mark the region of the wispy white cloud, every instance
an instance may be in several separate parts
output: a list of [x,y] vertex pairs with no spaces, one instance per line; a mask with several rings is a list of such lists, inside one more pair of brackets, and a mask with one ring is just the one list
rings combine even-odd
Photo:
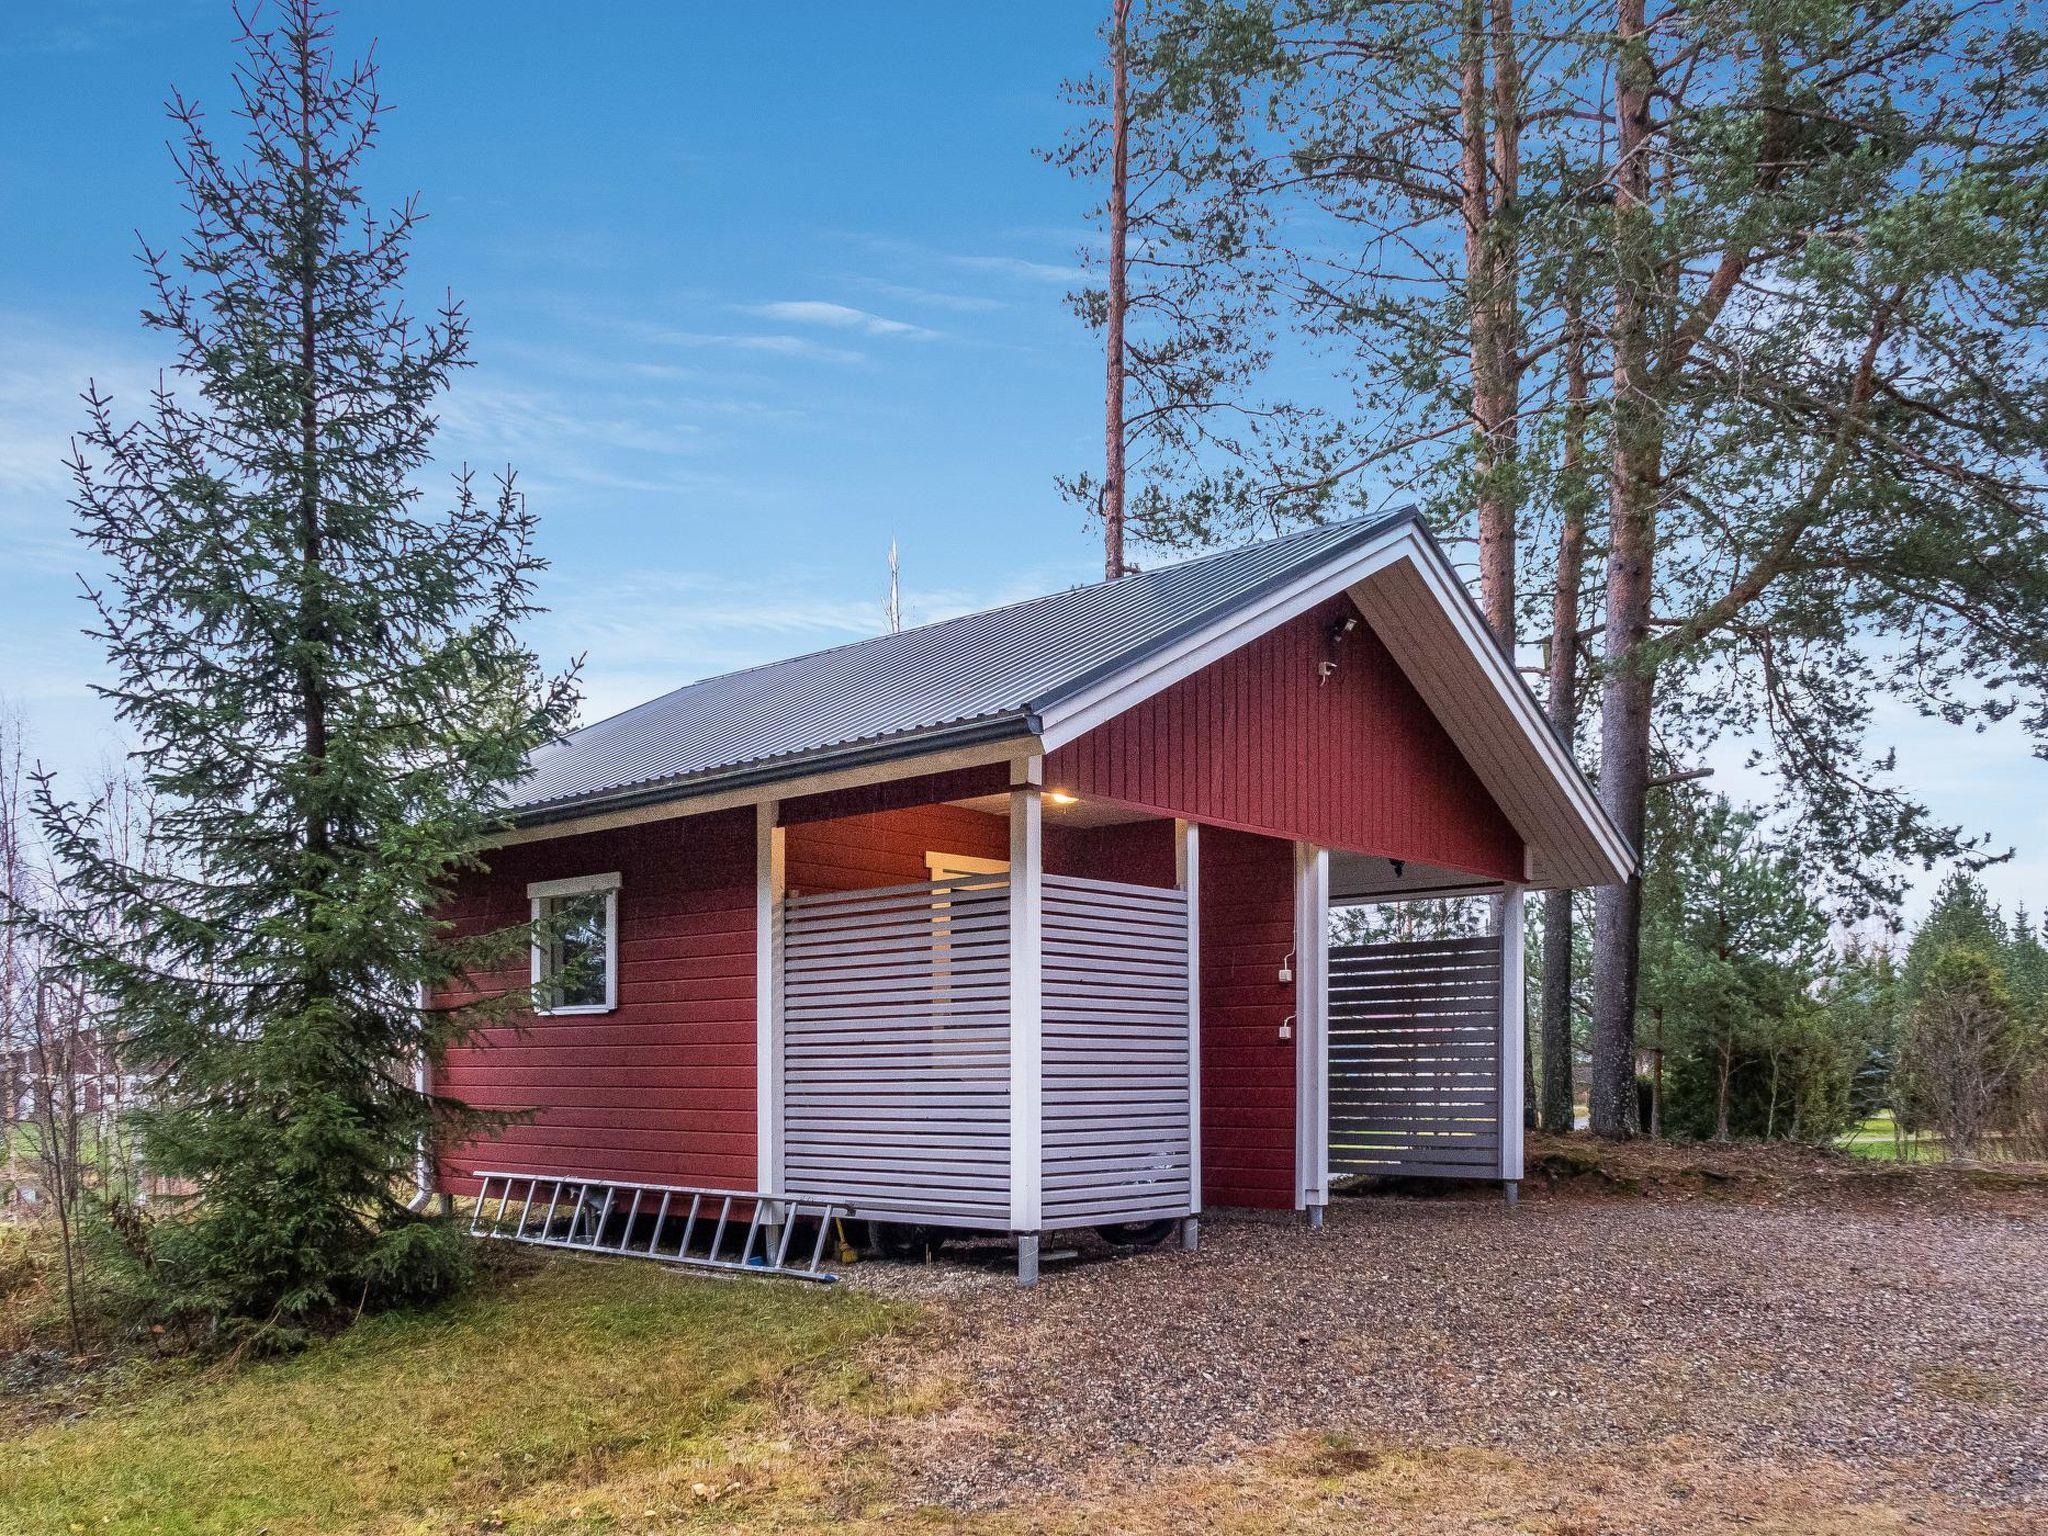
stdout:
[[1004,301],[985,295],[958,293],[864,276],[855,275],[846,279],[860,288],[910,305],[962,313],[984,313],[1006,308]]
[[[698,328],[640,314],[627,314],[588,304],[579,298],[553,293],[524,295],[521,304],[576,328],[585,335],[596,331],[653,352],[685,350],[721,350],[844,365],[861,364],[868,360],[864,352],[829,344],[812,337],[784,332],[758,332]],[[660,368],[670,360],[658,357],[635,359],[638,366]],[[746,307],[726,305],[728,311]]]
[[810,325],[874,336],[934,339],[941,333],[925,327],[885,317],[859,308],[823,300],[791,300],[739,306],[740,311],[787,324]]
[[159,375],[146,359],[139,339],[117,338],[61,328],[31,315],[0,313],[0,505],[61,499],[72,483],[65,465],[72,437],[87,420],[80,396],[90,381],[128,410],[141,410]]
[[1086,281],[1088,275],[1082,267],[1068,263],[1053,263],[1000,254],[953,254],[944,258],[951,264],[965,269],[983,271],[1035,283],[1071,284]]
[[[851,243],[876,254],[898,268],[914,274],[977,273],[998,280],[1029,285],[1071,285],[1088,280],[1085,268],[1072,260],[1051,261],[1012,252],[960,251],[864,232],[847,231],[841,236]],[[1043,231],[1026,236],[1025,243],[1032,247],[1052,244]],[[1061,243],[1071,250],[1076,241],[1068,236]]]

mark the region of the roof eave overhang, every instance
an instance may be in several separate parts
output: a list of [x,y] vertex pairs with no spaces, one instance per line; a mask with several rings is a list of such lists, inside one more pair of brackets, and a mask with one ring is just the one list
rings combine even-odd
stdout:
[[1397,516],[1362,528],[1355,540],[1328,552],[1310,568],[1282,576],[1223,611],[1196,619],[1138,656],[1120,658],[1017,710],[873,741],[848,744],[516,810],[498,844],[533,841],[902,778],[1053,751],[1304,610],[1347,592],[1523,839],[1528,851],[1527,884],[1542,887],[1583,887],[1626,881],[1636,858],[1509,658],[1496,647],[1470,594],[1426,528],[1412,516]]
[[492,841],[499,845],[537,840],[812,793],[1028,755],[1040,750],[1036,714],[1019,710],[873,741],[846,744],[687,777],[662,780],[516,810],[509,817],[510,828]]
[[1375,524],[1360,540],[1155,651],[1036,703],[1044,749],[1051,752],[1274,627],[1340,593],[1350,594],[1530,849],[1526,883],[1537,886],[1594,886],[1624,882],[1635,869],[1635,856],[1520,675],[1494,643],[1467,589],[1425,527],[1413,518]]

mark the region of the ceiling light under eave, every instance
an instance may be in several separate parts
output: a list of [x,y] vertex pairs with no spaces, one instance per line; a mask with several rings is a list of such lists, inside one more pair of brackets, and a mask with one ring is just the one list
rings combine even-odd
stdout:
[[1072,805],[1078,803],[1080,797],[1072,793],[1058,790],[1049,790],[1044,793],[1044,799],[1051,804],[1062,806]]

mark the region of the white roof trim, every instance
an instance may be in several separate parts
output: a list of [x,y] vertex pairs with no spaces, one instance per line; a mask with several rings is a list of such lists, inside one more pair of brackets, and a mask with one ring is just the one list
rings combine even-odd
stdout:
[[[1434,543],[1414,523],[1405,523],[1155,655],[1042,712],[1040,740],[1049,753],[1335,594],[1348,592],[1529,848],[1527,875],[1533,885],[1571,886],[1619,883],[1634,871],[1634,855],[1518,674],[1493,643],[1466,589]],[[1447,655],[1437,640],[1454,640]]]
[[1251,606],[1239,608],[1215,623],[1066,700],[1042,710],[1040,738],[1048,754],[1156,693],[1345,589],[1402,555],[1410,543],[1420,543],[1413,524],[1405,523],[1388,529],[1374,540],[1349,552],[1343,559],[1310,571]]
[[487,847],[503,847],[629,827],[842,790],[1015,759],[1040,750],[1036,737],[1022,736],[1013,739],[830,770],[616,810],[596,810],[579,817],[508,828],[485,841]]
[[[1463,583],[1431,543],[1417,539],[1416,557],[1362,585],[1352,594],[1378,634],[1529,846],[1528,877],[1535,886],[1584,886],[1621,883],[1634,872],[1636,856],[1508,658],[1496,647]],[[1520,740],[1503,742],[1472,706],[1470,695],[1458,686],[1476,671],[1490,687],[1490,694]],[[1540,786],[1559,791],[1576,827],[1561,827],[1536,804]],[[1540,785],[1532,785],[1518,770],[1513,747],[1521,743],[1544,773]],[[1460,645],[1446,649],[1425,632],[1432,618],[1451,627]],[[1412,589],[1424,588],[1434,603],[1419,604]]]

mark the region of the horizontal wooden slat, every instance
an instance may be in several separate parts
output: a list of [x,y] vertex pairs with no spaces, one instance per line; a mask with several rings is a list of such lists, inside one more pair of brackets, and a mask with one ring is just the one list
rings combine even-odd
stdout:
[[1500,1153],[1501,953],[1497,936],[1334,948],[1329,960],[1329,1157],[1333,1172],[1473,1177],[1496,1172]]

